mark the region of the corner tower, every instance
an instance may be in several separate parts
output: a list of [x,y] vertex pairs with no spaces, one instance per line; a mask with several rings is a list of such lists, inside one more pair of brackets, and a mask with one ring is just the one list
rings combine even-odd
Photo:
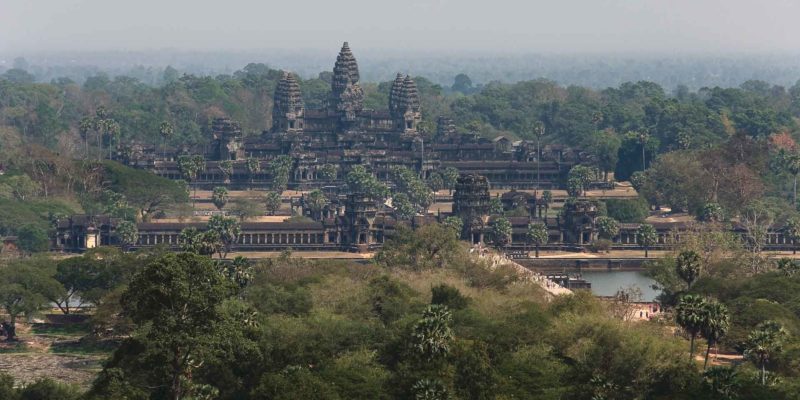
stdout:
[[414,80],[408,75],[404,77],[400,74],[398,74],[390,90],[389,108],[394,124],[396,130],[401,132],[410,133],[417,132],[418,125],[421,119],[419,94]]
[[347,126],[354,122],[361,111],[363,107],[363,91],[358,82],[360,77],[356,60],[351,51],[347,42],[344,42],[336,61],[333,72],[332,86],[330,106],[332,112],[339,116],[341,122]]
[[284,71],[282,78],[278,83],[274,95],[272,121],[272,131],[295,132],[299,132],[303,130],[304,122],[304,105],[298,83],[293,74]]

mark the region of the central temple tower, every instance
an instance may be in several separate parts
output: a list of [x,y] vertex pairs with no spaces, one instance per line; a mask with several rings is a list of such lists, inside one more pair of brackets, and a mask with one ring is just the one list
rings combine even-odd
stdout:
[[347,42],[344,42],[336,61],[333,72],[332,87],[330,105],[330,111],[339,117],[340,124],[345,128],[352,126],[357,119],[358,115],[363,110],[363,103],[364,93],[358,82],[360,77],[356,60],[351,51]]

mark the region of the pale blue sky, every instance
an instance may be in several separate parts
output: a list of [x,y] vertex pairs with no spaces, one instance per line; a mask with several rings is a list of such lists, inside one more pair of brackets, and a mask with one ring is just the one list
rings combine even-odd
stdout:
[[483,51],[492,50],[518,52],[652,52],[663,53],[800,51],[800,0],[405,0],[250,0],[0,0],[0,51],[83,50],[142,50],[168,48],[191,50],[252,50],[282,48],[331,49],[347,39],[357,49],[377,49]]

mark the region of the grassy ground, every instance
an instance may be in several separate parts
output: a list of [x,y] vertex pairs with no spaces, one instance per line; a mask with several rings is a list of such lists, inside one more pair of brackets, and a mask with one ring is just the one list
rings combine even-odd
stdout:
[[48,324],[28,324],[21,321],[17,323],[18,342],[0,342],[0,373],[10,374],[19,382],[31,382],[39,378],[47,377],[65,382],[74,383],[87,388],[101,367],[101,363],[113,350],[116,343],[107,341],[98,341],[82,339],[90,332],[87,324],[52,325]]

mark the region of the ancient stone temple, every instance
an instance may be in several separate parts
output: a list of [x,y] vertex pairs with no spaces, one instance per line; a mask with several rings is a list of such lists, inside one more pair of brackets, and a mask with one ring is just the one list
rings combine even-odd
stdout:
[[[259,132],[244,133],[238,123],[227,118],[215,119],[212,123],[212,147],[175,146],[169,151],[159,151],[149,143],[132,143],[124,147],[118,160],[132,166],[150,169],[156,174],[174,179],[182,179],[176,161],[180,155],[203,155],[210,165],[192,182],[192,186],[209,189],[223,184],[232,189],[269,187],[273,179],[268,170],[257,171],[254,176],[236,171],[246,171],[245,158],[256,158],[266,165],[278,156],[290,156],[293,160],[288,188],[303,190],[333,186],[342,187],[342,180],[354,165],[363,165],[380,180],[387,181],[392,167],[402,166],[412,169],[424,179],[447,168],[454,168],[462,173],[483,175],[494,187],[512,189],[552,188],[560,184],[572,166],[586,158],[582,152],[558,146],[536,146],[535,142],[521,140],[515,141],[502,137],[492,140],[474,132],[458,131],[452,118],[444,116],[438,118],[436,132],[424,132],[419,88],[409,74],[398,73],[392,82],[385,109],[365,109],[358,64],[349,44],[344,43],[334,63],[330,92],[325,105],[316,108],[306,107],[298,76],[287,72],[282,74],[274,93],[270,127]],[[234,176],[225,176],[214,163],[225,160],[234,160]],[[336,168],[336,177],[331,178],[319,173],[323,165]]]
[[490,202],[489,184],[486,178],[479,175],[468,174],[459,176],[453,197],[453,215],[458,216],[463,222],[463,230],[461,235],[461,239],[470,241],[473,243],[478,243],[483,241],[483,235],[488,218]]

